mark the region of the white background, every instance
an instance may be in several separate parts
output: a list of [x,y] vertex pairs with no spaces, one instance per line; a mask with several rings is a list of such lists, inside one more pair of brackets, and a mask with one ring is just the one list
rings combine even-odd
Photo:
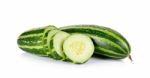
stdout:
[[[137,78],[135,77],[144,78],[150,78],[149,71],[150,73],[150,27],[150,4],[149,0],[0,0],[0,59],[0,78],[82,78],[112,78]],[[49,58],[41,57],[26,53],[18,48],[16,40],[17,38],[23,31],[33,28],[49,25],[50,24],[55,25],[59,27],[67,25],[82,24],[94,24],[101,25],[112,28],[118,31],[125,36],[131,45],[132,49],[131,55],[133,56],[134,64],[131,63],[128,58],[121,60],[108,60],[92,58],[87,63],[80,65],[53,60]]]

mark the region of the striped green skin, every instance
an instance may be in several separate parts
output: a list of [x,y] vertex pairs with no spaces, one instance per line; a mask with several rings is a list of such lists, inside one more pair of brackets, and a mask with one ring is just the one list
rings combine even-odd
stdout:
[[29,30],[23,33],[19,36],[17,41],[19,48],[20,48],[25,51],[31,53],[36,54],[42,56],[48,56],[47,53],[48,52],[49,52],[48,46],[47,44],[47,40],[48,32],[54,29],[56,29],[56,27],[51,25],[41,28],[37,28]]
[[129,56],[131,50],[130,46],[128,42],[121,34],[114,30],[106,27],[95,25],[70,25],[72,26],[61,27],[60,30],[70,33],[78,33],[85,34],[91,37],[95,45],[95,50],[94,54],[100,55],[103,56],[114,59],[121,59],[126,57]]

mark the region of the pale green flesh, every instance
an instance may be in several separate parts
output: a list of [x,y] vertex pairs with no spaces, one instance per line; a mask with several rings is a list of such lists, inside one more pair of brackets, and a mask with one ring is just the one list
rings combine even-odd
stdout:
[[58,55],[62,57],[64,60],[65,58],[65,56],[63,50],[63,44],[64,40],[71,34],[69,34],[65,32],[61,31],[59,32],[54,36],[53,41],[53,46]]
[[87,61],[92,55],[94,51],[94,45],[92,41],[88,36],[81,34],[74,34],[70,36],[64,41],[63,48],[64,52],[67,57],[75,63],[83,63]]
[[47,44],[48,46],[49,52],[47,52],[48,55],[52,53],[53,52],[53,48],[50,48],[54,45],[49,45],[53,42],[51,42],[56,33],[60,31],[60,30],[55,29],[55,30],[50,31],[48,34]]

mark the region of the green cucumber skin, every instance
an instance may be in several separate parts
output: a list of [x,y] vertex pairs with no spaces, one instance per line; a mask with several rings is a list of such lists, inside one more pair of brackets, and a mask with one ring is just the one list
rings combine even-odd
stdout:
[[96,54],[108,57],[108,58],[117,59],[121,59],[126,57],[129,56],[131,49],[129,44],[127,40],[118,32],[112,29],[106,27],[95,25],[69,25],[71,26],[61,27],[60,30],[70,33],[78,33],[85,34],[91,37],[94,42],[95,46],[95,50],[94,54]]
[[17,43],[19,47],[20,48],[25,51],[27,52],[41,56],[48,56],[47,53],[49,51],[47,43],[47,36],[49,31],[55,29],[56,29],[56,27],[51,25],[45,27],[32,29],[24,32],[18,37],[17,42]]

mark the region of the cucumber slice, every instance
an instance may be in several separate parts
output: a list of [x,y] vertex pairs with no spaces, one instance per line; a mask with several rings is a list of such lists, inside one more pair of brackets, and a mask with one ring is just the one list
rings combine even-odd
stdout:
[[65,60],[65,55],[63,51],[63,44],[64,40],[71,34],[69,34],[65,32],[61,31],[59,32],[54,36],[53,41],[53,45],[54,49],[59,56],[62,57],[62,60]]
[[60,32],[60,30],[56,29],[53,30],[48,33],[47,45],[48,45],[49,52],[47,52],[47,56],[48,55],[53,58],[59,60],[57,59],[61,59],[60,55],[59,57],[58,55],[55,51],[53,45],[53,38],[57,32]]
[[63,61],[65,58],[65,56],[62,49],[63,47],[62,48],[63,44],[63,41],[70,35],[68,33],[61,31],[57,29],[56,29],[54,30],[53,30],[49,32],[47,41],[49,46],[48,45],[49,50],[48,55],[53,58],[58,60],[62,59]]
[[84,63],[91,57],[94,52],[94,45],[92,41],[88,36],[81,34],[74,34],[70,36],[64,41],[63,48],[64,52],[68,58],[72,61],[74,62],[72,63]]

